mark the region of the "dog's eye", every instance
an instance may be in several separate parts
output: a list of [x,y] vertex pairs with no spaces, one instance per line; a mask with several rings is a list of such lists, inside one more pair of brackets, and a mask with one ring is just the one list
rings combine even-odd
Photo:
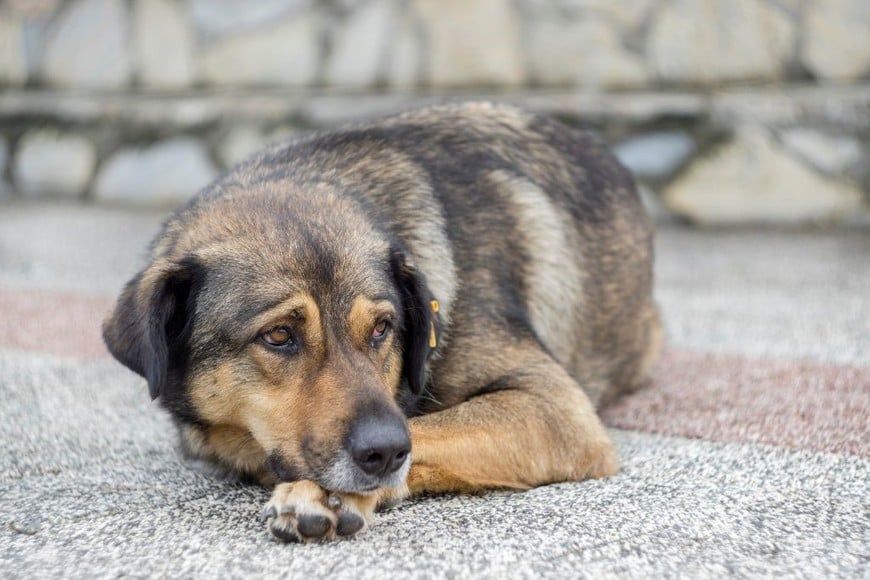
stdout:
[[372,331],[371,335],[372,341],[378,341],[383,339],[386,335],[389,329],[389,322],[385,320],[382,320],[375,325]]
[[261,334],[260,338],[263,342],[272,347],[277,347],[284,348],[297,346],[289,329],[284,326],[279,326]]

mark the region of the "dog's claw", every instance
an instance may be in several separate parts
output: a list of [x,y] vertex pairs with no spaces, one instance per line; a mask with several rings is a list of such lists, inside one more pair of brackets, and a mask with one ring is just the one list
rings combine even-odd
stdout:
[[278,514],[275,506],[269,503],[263,510],[260,517],[263,523],[267,522],[271,518],[275,518]]
[[339,510],[342,506],[342,501],[340,497],[336,495],[330,495],[327,502],[328,507],[333,510]]

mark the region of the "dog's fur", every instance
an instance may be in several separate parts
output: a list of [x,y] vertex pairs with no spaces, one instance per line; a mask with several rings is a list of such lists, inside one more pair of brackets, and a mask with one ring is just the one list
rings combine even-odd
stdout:
[[[613,447],[594,410],[596,405],[644,382],[659,351],[660,327],[652,295],[652,227],[638,199],[632,178],[595,137],[541,116],[487,103],[434,107],[274,146],[230,172],[170,217],[152,245],[150,263],[125,288],[103,329],[108,348],[124,365],[147,378],[152,397],[158,397],[177,423],[188,451],[276,488],[264,514],[277,537],[307,540],[353,535],[366,527],[377,503],[421,492],[471,492],[492,488],[524,489],[553,482],[608,476],[618,469]],[[391,474],[373,478],[355,468],[347,450],[350,426],[361,420],[397,423],[412,438],[412,458]],[[292,336],[289,347],[273,348],[264,342],[278,326]],[[384,321],[385,337],[375,338]]]

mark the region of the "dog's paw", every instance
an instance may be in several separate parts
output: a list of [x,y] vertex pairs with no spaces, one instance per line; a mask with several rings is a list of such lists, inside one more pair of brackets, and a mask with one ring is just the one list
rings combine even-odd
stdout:
[[366,496],[346,494],[330,493],[311,481],[303,481],[278,484],[262,513],[262,519],[276,538],[289,542],[304,542],[329,540],[341,537],[352,537],[364,531],[372,521],[378,496]]

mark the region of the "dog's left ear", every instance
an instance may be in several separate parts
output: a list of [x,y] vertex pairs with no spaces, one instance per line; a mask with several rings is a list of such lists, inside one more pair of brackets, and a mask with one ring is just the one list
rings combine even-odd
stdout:
[[424,276],[412,265],[407,260],[403,251],[394,249],[391,253],[391,267],[402,299],[403,321],[401,332],[403,343],[403,374],[411,391],[415,394],[420,394],[425,386],[427,379],[427,362],[433,348],[430,337],[435,331],[435,322],[431,306],[433,297],[426,284]]

